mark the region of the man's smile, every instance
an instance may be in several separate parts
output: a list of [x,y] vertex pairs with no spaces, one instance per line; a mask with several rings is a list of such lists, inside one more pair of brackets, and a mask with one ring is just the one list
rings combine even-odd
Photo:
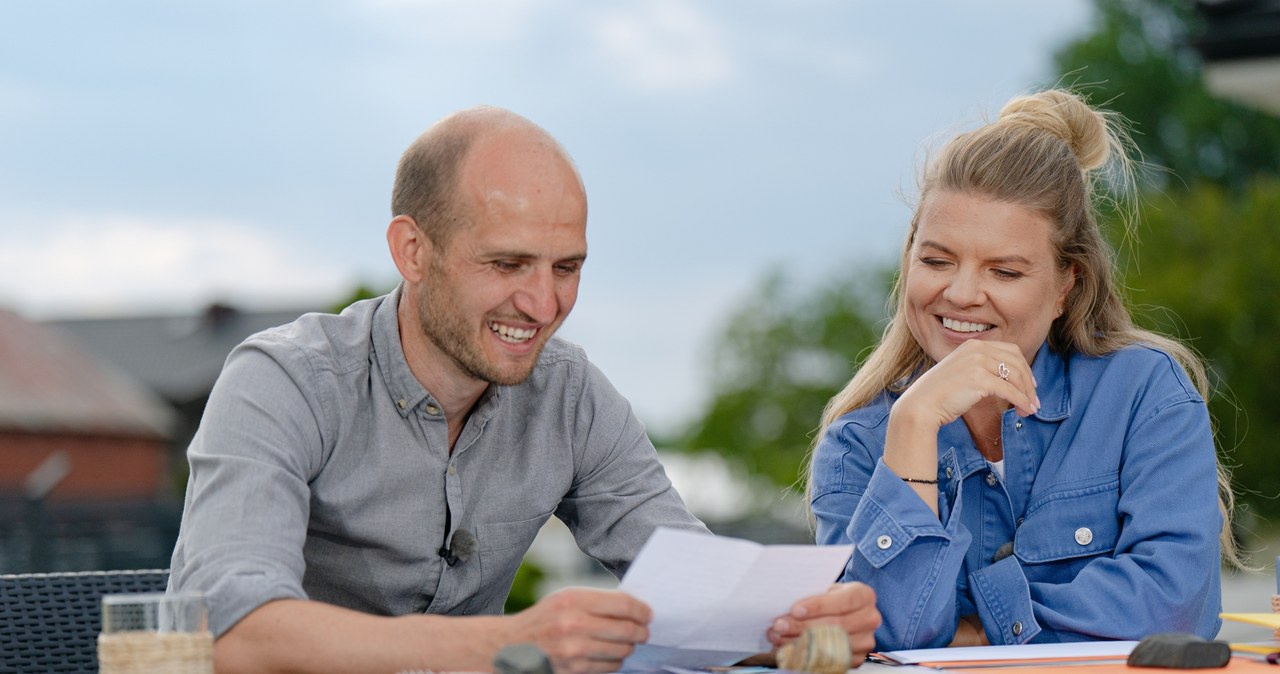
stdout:
[[492,321],[488,323],[488,328],[502,341],[513,344],[520,344],[525,343],[533,339],[539,331],[535,328],[519,328],[500,323],[496,321]]

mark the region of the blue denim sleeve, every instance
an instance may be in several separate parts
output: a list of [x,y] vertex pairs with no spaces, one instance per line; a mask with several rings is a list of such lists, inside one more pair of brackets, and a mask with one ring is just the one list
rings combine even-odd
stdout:
[[[1080,513],[1064,506],[1047,528],[1055,531],[1020,532],[1014,556],[970,574],[970,587],[983,624],[992,644],[1023,643],[1039,635],[1038,642],[1098,639],[1139,639],[1151,633],[1177,631],[1213,638],[1220,627],[1219,532],[1223,522],[1218,508],[1215,452],[1206,408],[1200,400],[1183,398],[1143,410],[1128,430],[1119,473],[1115,514],[1114,548],[1089,560],[1070,578],[1029,581],[1027,564],[1065,562],[1071,547],[1055,549],[1044,541],[1070,541]],[[1051,499],[1043,507],[1057,507]]]
[[908,485],[882,463],[879,445],[869,449],[856,431],[832,427],[816,449],[813,468],[811,502],[816,521],[816,539],[819,544],[854,544],[854,552],[841,580],[865,582],[875,590],[883,622],[876,634],[877,649],[885,650],[947,646],[954,636],[957,619],[956,581],[971,540],[970,532],[960,524],[958,505],[945,525]]

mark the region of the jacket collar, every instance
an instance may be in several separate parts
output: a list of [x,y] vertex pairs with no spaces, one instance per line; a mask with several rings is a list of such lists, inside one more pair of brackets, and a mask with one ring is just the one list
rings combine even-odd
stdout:
[[1041,407],[1033,416],[1040,421],[1059,422],[1070,416],[1071,410],[1070,388],[1067,373],[1069,362],[1066,356],[1060,354],[1051,349],[1047,341],[1039,349],[1031,369],[1037,382],[1037,394],[1040,399]]

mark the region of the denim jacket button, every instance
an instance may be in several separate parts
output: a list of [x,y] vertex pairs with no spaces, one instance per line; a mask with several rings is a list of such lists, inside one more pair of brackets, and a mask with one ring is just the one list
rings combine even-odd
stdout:
[[876,539],[876,544],[879,549],[887,549],[892,546],[892,538],[887,535],[881,535]]
[[1015,429],[1020,430],[1023,426],[1023,422],[1019,419],[1015,424]]
[[1016,637],[1020,636],[1023,630],[1023,624],[1019,621],[1015,621],[1011,627],[1012,634]]
[[997,483],[997,477],[993,472],[989,472],[986,477],[986,483],[990,486],[994,487]]
[[1079,545],[1084,546],[1092,542],[1093,538],[1092,531],[1086,527],[1081,527],[1075,531],[1074,536],[1075,540]]
[[952,469],[949,465],[945,470],[945,474],[948,479],[952,478],[953,473]]

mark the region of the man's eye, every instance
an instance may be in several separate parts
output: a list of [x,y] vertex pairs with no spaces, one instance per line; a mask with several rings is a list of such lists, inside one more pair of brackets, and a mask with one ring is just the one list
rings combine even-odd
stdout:
[[556,265],[555,268],[556,272],[561,275],[568,276],[573,275],[578,273],[580,269],[580,265],[576,264],[564,264],[562,265]]
[[510,272],[518,270],[521,265],[517,262],[502,260],[492,262],[493,267],[499,271],[506,272]]

